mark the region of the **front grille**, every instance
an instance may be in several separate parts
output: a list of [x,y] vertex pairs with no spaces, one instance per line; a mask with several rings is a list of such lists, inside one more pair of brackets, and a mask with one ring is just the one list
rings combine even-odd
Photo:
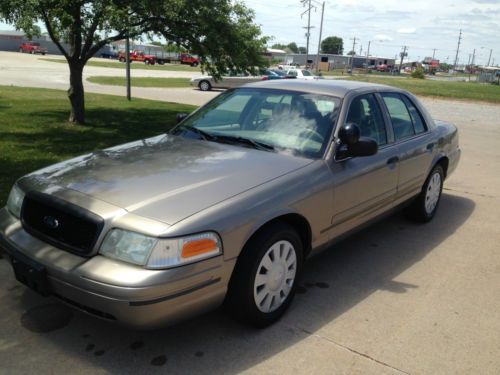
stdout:
[[26,231],[35,236],[55,246],[82,255],[87,254],[91,252],[100,234],[104,224],[104,220],[99,216],[85,209],[50,195],[32,191],[27,193],[23,202],[21,213],[21,220]]

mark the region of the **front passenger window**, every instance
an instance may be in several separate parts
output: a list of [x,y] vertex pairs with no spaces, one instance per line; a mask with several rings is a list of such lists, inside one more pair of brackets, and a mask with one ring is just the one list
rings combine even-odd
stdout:
[[347,123],[351,122],[357,124],[360,129],[361,136],[369,137],[377,141],[378,146],[387,144],[387,137],[385,125],[379,104],[373,94],[367,94],[355,98],[351,103],[347,117],[346,122]]

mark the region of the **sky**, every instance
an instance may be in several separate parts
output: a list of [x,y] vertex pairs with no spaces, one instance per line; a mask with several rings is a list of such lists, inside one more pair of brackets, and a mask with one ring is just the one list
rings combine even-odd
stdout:
[[[417,1],[375,0],[326,0],[322,39],[329,36],[343,37],[345,54],[353,48],[353,38],[357,37],[355,52],[365,55],[370,40],[370,55],[385,57],[394,57],[400,53],[404,45],[408,46],[408,56],[410,60],[421,60],[426,57],[432,57],[435,48],[435,59],[453,64],[455,57],[460,29],[463,29],[459,55],[459,63],[468,63],[469,55],[476,49],[475,63],[481,65],[487,64],[491,48],[495,65],[500,65],[500,0],[421,0]],[[306,46],[306,38],[307,14],[302,15],[307,9],[300,0],[279,1],[259,0],[244,0],[245,4],[255,11],[255,22],[261,26],[264,35],[275,37],[269,44],[296,42],[298,46]],[[311,1],[316,7],[311,13],[311,21],[310,52],[317,53],[321,15],[321,1]]]
[[[408,48],[408,59],[419,60],[434,56],[441,61],[453,64],[455,58],[460,28],[462,35],[458,63],[468,63],[475,48],[475,64],[486,65],[492,49],[491,65],[494,59],[496,65],[500,65],[500,0],[424,0],[412,1],[390,0],[327,0],[325,4],[325,13],[322,39],[331,36],[343,37],[345,54],[353,48],[353,38],[356,37],[356,52],[365,55],[370,40],[370,55],[393,58],[400,53],[405,44]],[[275,1],[265,0],[242,0],[247,6],[255,11],[255,22],[261,26],[264,35],[274,37],[269,44],[296,42],[298,46],[306,46],[306,30],[302,27],[307,26],[307,14],[303,14],[307,9],[300,0]],[[310,0],[317,7],[311,11],[311,22],[310,51],[315,54],[318,47],[319,31],[321,15],[321,1]],[[13,29],[7,25],[0,23],[0,30]]]

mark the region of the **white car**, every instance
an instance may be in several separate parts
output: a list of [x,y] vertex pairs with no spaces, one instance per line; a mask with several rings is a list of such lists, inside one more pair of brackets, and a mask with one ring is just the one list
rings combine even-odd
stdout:
[[264,80],[264,76],[254,76],[242,73],[235,74],[230,73],[226,74],[223,74],[221,78],[216,81],[212,76],[208,75],[200,76],[192,78],[190,81],[191,86],[197,87],[202,91],[208,91],[214,88],[221,88],[226,89],[238,87],[244,84],[256,82]]
[[305,69],[288,69],[287,72],[287,76],[290,76],[298,78],[296,79],[312,80],[316,79],[320,79],[320,77],[315,75],[310,71]]

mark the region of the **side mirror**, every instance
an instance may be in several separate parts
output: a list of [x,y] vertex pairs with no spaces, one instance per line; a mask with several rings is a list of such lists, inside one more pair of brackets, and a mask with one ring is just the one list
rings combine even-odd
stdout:
[[374,139],[367,137],[360,137],[360,130],[357,124],[353,123],[347,123],[340,128],[338,135],[341,143],[337,153],[337,159],[343,159],[348,157],[369,156],[376,154],[378,150],[378,144]]
[[348,123],[346,124],[345,124],[339,129],[338,136],[342,144],[348,145],[349,146],[355,144],[359,141],[360,135],[360,130],[357,124],[353,123]]
[[187,113],[180,113],[176,115],[176,124],[178,124],[184,120],[188,115]]

